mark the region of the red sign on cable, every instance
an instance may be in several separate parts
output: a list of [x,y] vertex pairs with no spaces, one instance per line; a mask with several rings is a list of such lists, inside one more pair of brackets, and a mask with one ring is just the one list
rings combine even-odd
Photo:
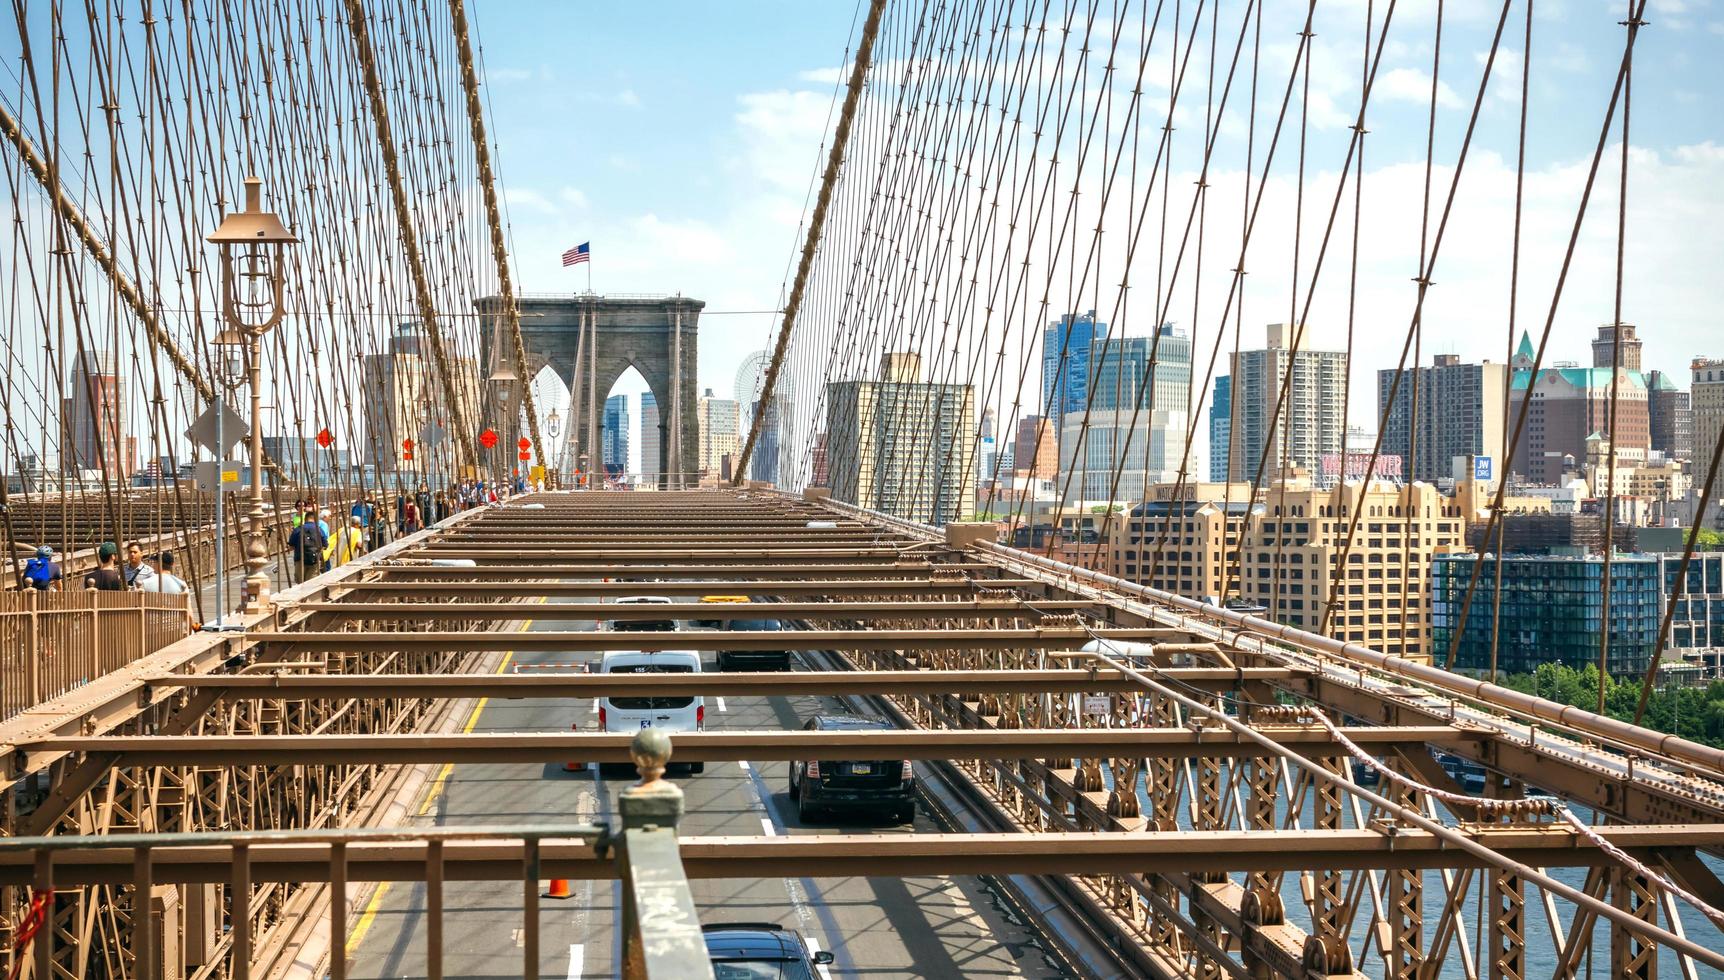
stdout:
[[327,428],[323,428],[316,434],[316,441],[320,447],[327,449],[331,446],[334,440],[332,435]]
[[492,429],[488,428],[480,434],[480,441],[484,448],[489,449],[494,448],[498,442],[498,436]]
[[524,453],[528,451],[532,445],[530,438],[523,437],[518,440],[517,445],[518,449]]

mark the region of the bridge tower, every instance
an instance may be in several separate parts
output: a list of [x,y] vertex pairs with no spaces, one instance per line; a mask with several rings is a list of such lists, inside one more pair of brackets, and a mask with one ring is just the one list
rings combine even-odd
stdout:
[[[632,365],[644,378],[659,406],[660,432],[659,486],[693,485],[698,479],[699,446],[696,410],[697,326],[705,302],[681,296],[579,293],[566,295],[529,295],[517,299],[530,379],[548,364],[571,392],[569,446],[574,461],[584,455],[593,467],[601,457],[601,417],[604,399],[617,379]],[[505,323],[501,297],[489,296],[476,301],[485,334],[482,351],[500,350],[492,333]]]

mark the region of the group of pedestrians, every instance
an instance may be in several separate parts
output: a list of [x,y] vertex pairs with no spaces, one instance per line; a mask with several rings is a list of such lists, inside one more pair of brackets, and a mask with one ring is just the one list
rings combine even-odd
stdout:
[[[167,550],[156,555],[153,564],[147,559],[141,546],[135,542],[128,547],[126,558],[122,563],[117,543],[104,541],[98,548],[96,568],[82,578],[82,588],[88,591],[135,591],[180,594],[188,592],[187,583],[175,573],[175,555]],[[52,548],[44,544],[26,564],[21,576],[20,587],[42,591],[61,591],[65,586],[65,573]]]
[[[389,543],[394,536],[413,534],[458,512],[504,502],[514,493],[525,492],[529,485],[518,478],[514,484],[471,479],[433,492],[423,483],[414,491],[397,493],[392,506],[369,493],[354,503],[345,517],[337,519],[311,497],[295,500],[287,549],[302,581],[341,566],[371,550]],[[103,542],[98,548],[98,566],[81,580],[84,589],[95,591],[135,591],[181,593],[188,591],[186,582],[174,573],[175,555],[165,550],[149,560],[136,542],[129,547],[123,562],[115,542]],[[65,575],[54,549],[42,545],[20,573],[20,587],[57,592],[65,587]]]

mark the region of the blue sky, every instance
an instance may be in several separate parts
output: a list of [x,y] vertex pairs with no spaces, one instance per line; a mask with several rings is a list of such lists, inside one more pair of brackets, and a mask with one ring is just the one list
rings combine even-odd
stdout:
[[[560,269],[556,253],[580,240],[593,242],[593,287],[602,292],[683,292],[707,300],[712,311],[775,308],[798,237],[797,222],[829,119],[833,87],[857,14],[852,2],[691,4],[507,3],[490,0],[473,9],[484,52],[491,124],[507,196],[518,281],[526,292],[584,288],[585,272]],[[1683,375],[1689,355],[1724,352],[1717,270],[1724,242],[1724,0],[1654,0],[1636,50],[1627,285],[1624,318],[1641,325],[1648,365]],[[1528,153],[1526,239],[1520,317],[1537,330],[1549,308],[1555,273],[1622,48],[1624,0],[1537,0]],[[1392,365],[1410,308],[1435,10],[1433,0],[1402,0],[1369,121],[1365,258],[1361,266],[1361,340],[1353,362],[1356,391],[1375,391],[1374,370]],[[1426,317],[1425,354],[1450,350],[1472,359],[1501,357],[1524,6],[1515,2]],[[1365,0],[1327,0],[1319,5],[1312,72],[1308,188],[1326,208],[1355,104]],[[1617,155],[1608,154],[1547,358],[1586,360],[1595,326],[1610,319]],[[1445,7],[1434,187],[1441,202],[1500,6],[1483,0],[1450,0]],[[741,358],[766,344],[773,317],[753,314],[707,318],[701,326],[701,383],[724,393]],[[1267,4],[1259,112],[1272,113],[1284,82],[1303,5],[1279,0]],[[1340,347],[1340,306],[1327,295],[1312,308],[1318,343]],[[1268,254],[1256,258],[1251,287],[1266,296],[1286,294]],[[1253,302],[1245,315],[1248,341],[1283,313],[1285,303]],[[1176,125],[1201,128],[1200,95],[1175,114]],[[1274,241],[1286,214],[1271,203],[1260,238]],[[1223,0],[1223,34],[1244,0]],[[1190,135],[1175,175],[1196,163]],[[1223,154],[1244,144],[1224,128]],[[1196,324],[1202,350],[1216,325]]]

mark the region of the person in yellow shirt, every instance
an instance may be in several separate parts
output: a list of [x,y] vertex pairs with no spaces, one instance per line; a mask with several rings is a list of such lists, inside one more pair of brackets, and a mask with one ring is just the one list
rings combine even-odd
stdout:
[[323,554],[329,568],[339,567],[353,560],[364,552],[363,518],[359,515],[351,515],[347,525],[332,536]]

